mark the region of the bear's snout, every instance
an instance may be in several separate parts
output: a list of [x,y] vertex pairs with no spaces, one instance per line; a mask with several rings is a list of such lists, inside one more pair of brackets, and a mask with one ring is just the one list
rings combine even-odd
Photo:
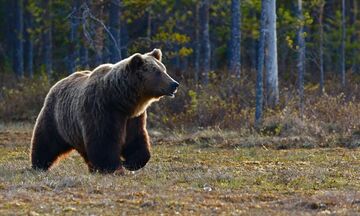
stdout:
[[179,86],[179,83],[177,81],[173,80],[170,84],[169,89],[168,87],[169,91],[168,96],[173,97],[175,96],[175,92],[176,93]]
[[177,93],[176,92],[179,86],[179,83],[175,81],[170,84],[170,88],[173,93]]
[[179,87],[179,83],[175,81],[172,83],[171,82],[171,87],[175,90]]

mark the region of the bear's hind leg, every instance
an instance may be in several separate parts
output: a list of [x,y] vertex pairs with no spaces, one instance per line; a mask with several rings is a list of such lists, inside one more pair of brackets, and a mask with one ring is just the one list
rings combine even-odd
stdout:
[[44,124],[40,122],[35,127],[31,144],[31,163],[33,169],[48,170],[51,166],[57,159],[58,157],[71,151],[73,148],[62,139],[56,130],[54,125],[49,125],[45,126]]

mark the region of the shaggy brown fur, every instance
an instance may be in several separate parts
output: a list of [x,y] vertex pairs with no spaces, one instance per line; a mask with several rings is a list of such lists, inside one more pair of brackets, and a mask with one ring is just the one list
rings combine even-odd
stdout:
[[136,54],[115,64],[104,64],[91,71],[84,71],[75,73],[60,81],[51,88],[45,100],[44,105],[37,119],[33,133],[31,144],[31,162],[33,168],[47,170],[58,157],[74,149],[78,151],[88,165],[90,171],[96,171],[109,173],[122,169],[122,165],[129,170],[137,170],[146,165],[150,158],[150,143],[146,127],[146,108],[153,102],[166,95],[173,96],[179,84],[167,74],[165,66],[161,62],[161,51],[155,48],[152,52],[145,54]]

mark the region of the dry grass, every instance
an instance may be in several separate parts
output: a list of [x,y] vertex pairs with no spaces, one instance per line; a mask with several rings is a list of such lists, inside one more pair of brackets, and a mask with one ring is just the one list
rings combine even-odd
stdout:
[[355,215],[360,213],[360,149],[334,148],[317,148],[307,149],[303,148],[278,150],[261,145],[261,141],[254,147],[242,148],[247,141],[243,141],[241,145],[222,144],[240,138],[232,131],[213,131],[209,130],[193,134],[177,133],[165,137],[160,131],[151,131],[156,144],[153,149],[153,156],[149,164],[142,170],[135,172],[127,172],[125,176],[89,174],[85,165],[77,153],[72,153],[67,159],[62,161],[49,172],[40,172],[29,169],[28,150],[31,133],[31,124],[10,124],[0,125],[0,215],[114,215],[124,214],[169,215],[237,215],[241,214],[248,215],[305,215],[324,214]]

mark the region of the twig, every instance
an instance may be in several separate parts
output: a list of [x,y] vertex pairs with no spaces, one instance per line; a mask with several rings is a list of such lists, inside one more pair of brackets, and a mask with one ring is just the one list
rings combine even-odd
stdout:
[[117,41],[114,37],[110,31],[102,21],[94,16],[91,12],[89,7],[88,7],[87,3],[83,3],[82,7],[84,8],[83,16],[83,18],[85,14],[85,18],[88,17],[95,21],[103,27],[106,32],[107,33],[114,44],[116,49],[119,54],[121,53],[121,50]]

